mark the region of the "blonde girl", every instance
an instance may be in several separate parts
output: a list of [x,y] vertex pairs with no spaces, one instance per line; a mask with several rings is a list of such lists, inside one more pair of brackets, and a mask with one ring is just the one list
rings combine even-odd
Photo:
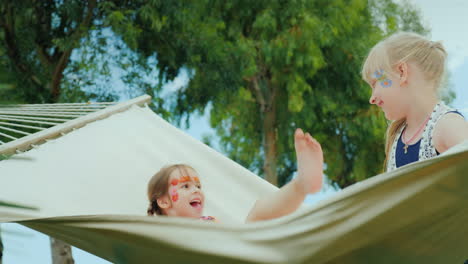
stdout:
[[434,157],[468,138],[468,125],[461,113],[445,105],[438,97],[438,92],[445,70],[447,54],[442,44],[438,42],[431,41],[415,33],[402,32],[393,35],[383,40],[373,47],[364,63],[362,71],[362,77],[372,88],[370,103],[380,107],[387,119],[391,121],[387,131],[386,142],[386,154],[385,165],[387,172],[410,163]]

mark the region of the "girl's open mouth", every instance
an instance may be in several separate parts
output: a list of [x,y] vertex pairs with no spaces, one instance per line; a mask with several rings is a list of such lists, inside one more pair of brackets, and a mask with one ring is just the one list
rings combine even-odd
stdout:
[[190,204],[193,208],[200,209],[202,208],[202,203],[200,199],[195,199],[191,201]]

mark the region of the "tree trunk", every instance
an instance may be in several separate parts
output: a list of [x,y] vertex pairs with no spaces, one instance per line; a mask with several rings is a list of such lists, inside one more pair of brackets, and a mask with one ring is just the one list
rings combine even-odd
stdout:
[[61,241],[51,237],[50,239],[51,243],[52,259],[52,263],[55,264],[74,264],[74,261],[72,256],[71,247],[67,244]]
[[273,100],[268,108],[265,109],[263,117],[263,131],[264,135],[263,142],[263,147],[265,154],[265,158],[263,166],[266,180],[276,186],[278,186],[278,180],[276,168],[277,166],[277,145],[276,138],[277,140],[276,119],[276,105]]
[[61,55],[57,65],[56,64],[51,80],[52,78],[50,93],[51,91],[52,102],[57,103],[59,99],[60,95],[61,88],[60,83],[63,78],[63,73],[69,62],[71,54],[73,50],[74,49],[71,49],[64,51],[62,55]]

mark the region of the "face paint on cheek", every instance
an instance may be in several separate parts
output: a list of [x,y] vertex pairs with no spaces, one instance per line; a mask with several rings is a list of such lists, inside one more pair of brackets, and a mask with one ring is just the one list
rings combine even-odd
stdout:
[[381,83],[382,87],[387,88],[392,86],[392,81],[388,79],[385,79],[387,80],[381,81]]
[[392,86],[392,81],[389,79],[387,77],[382,69],[380,70],[376,70],[373,75],[373,77],[379,81],[382,87],[387,88]]
[[172,188],[170,192],[171,198],[171,199],[173,202],[177,202],[179,197],[178,193],[176,188]]
[[373,75],[374,78],[378,80],[381,78],[382,78],[383,74],[383,70],[376,70]]

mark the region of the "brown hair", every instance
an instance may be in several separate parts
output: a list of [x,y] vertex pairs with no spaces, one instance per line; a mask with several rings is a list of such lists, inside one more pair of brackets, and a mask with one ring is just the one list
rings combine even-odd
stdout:
[[[445,72],[447,53],[443,46],[440,42],[433,42],[416,33],[405,32],[401,32],[392,35],[380,42],[371,49],[364,63],[361,73],[363,79],[370,84],[372,80],[372,74],[377,70],[383,70],[389,74],[396,75],[394,67],[403,62],[411,62],[416,64],[423,73],[427,80],[433,82],[436,89],[440,88],[443,76]],[[384,171],[386,167],[390,154],[390,150],[397,133],[407,120],[402,119],[390,122],[386,135],[386,145],[385,150],[386,156],[384,164]]]
[[156,200],[165,195],[167,195],[169,184],[169,179],[171,174],[176,170],[182,170],[191,169],[195,171],[191,166],[184,164],[175,164],[173,165],[167,166],[160,169],[149,181],[147,190],[148,198],[150,204],[147,210],[147,215],[151,216],[155,214],[158,215],[164,215],[163,211],[159,207]]

